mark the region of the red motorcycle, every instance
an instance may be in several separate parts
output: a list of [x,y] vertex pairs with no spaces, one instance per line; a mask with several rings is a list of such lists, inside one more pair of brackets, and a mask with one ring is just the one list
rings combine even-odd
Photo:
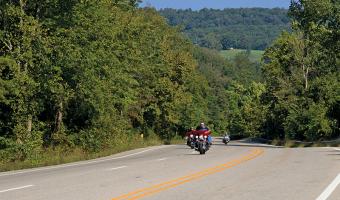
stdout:
[[199,152],[200,154],[204,154],[209,150],[211,142],[209,138],[211,138],[210,133],[211,135],[211,131],[206,129],[202,129],[204,130],[193,130],[187,133],[187,145]]

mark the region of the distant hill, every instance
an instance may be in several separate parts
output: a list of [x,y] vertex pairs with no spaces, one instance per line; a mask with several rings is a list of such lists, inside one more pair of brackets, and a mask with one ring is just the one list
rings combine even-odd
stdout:
[[183,10],[169,9],[163,9],[159,11],[161,15],[165,17],[170,25],[175,26],[181,26],[186,35],[196,44],[200,46],[220,50],[226,50],[231,48],[240,49],[248,49],[263,50],[269,46],[274,39],[278,37],[283,30],[290,30],[290,20],[287,15],[287,10],[278,8],[271,9],[263,8],[240,8],[238,9],[226,9],[222,10],[210,9],[203,9],[199,11],[194,11],[190,9]]

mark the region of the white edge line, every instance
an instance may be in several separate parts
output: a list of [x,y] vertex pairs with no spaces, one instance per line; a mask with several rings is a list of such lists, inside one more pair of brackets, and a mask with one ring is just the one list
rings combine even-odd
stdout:
[[25,185],[27,186],[23,186],[9,189],[3,190],[0,191],[0,193],[9,192],[10,191],[22,189],[30,187],[33,187],[35,185]]
[[157,159],[157,161],[163,161],[168,159],[166,158],[159,158],[161,159]]
[[323,192],[316,200],[326,200],[332,193],[336,188],[337,186],[340,182],[340,174],[337,175],[337,176],[332,182]]
[[172,145],[166,145],[155,148],[153,148],[130,154],[124,156],[109,158],[100,160],[96,160],[87,162],[76,163],[72,164],[64,164],[50,167],[46,167],[42,168],[34,169],[26,171],[21,171],[17,172],[9,173],[4,172],[4,174],[0,174],[0,177],[5,176],[15,175],[20,174],[28,173],[40,171],[44,171],[46,170],[63,168],[77,166],[85,165],[95,163],[99,163],[108,161],[113,160],[129,157],[136,155],[138,155],[146,152],[163,148],[171,146]]
[[340,148],[334,148],[334,150],[339,151],[340,151]]
[[118,170],[119,169],[126,168],[128,166],[119,166],[121,167],[117,167],[108,169],[108,171]]

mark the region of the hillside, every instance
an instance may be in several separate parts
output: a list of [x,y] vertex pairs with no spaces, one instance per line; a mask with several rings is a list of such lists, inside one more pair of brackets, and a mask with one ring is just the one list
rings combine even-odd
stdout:
[[160,10],[159,13],[167,19],[169,24],[173,26],[180,26],[184,32],[192,41],[194,43],[200,46],[220,50],[226,50],[230,48],[241,49],[248,49],[263,50],[271,44],[274,39],[278,37],[283,30],[290,30],[290,20],[287,14],[287,10],[276,8],[272,9],[260,8],[241,8],[239,9],[226,9],[222,10],[208,9],[203,9],[199,11],[194,11],[189,9],[185,10],[165,9]]

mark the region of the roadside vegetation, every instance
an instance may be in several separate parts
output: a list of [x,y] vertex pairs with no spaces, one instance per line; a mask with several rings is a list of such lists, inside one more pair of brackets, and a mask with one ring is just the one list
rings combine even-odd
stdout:
[[[1,24],[0,37],[0,163],[14,165],[18,162],[30,162],[34,165],[45,161],[43,152],[52,152],[56,155],[65,155],[71,152],[84,152],[84,155],[98,155],[102,152],[114,152],[140,146],[140,143],[131,142],[135,138],[140,138],[142,134],[145,140],[170,142],[172,138],[204,118],[204,112],[198,112],[203,94],[204,79],[196,70],[196,62],[192,55],[193,45],[174,28],[171,28],[161,16],[153,9],[138,9],[136,0],[117,1],[98,0],[94,1],[70,1],[55,0],[46,2],[34,1],[0,1]],[[46,164],[53,164],[56,156],[52,156],[50,163],[46,158]],[[78,157],[84,157],[82,153]]]
[[247,52],[238,53],[232,59],[224,59],[217,50],[196,46],[175,27],[171,27],[158,12],[150,8],[139,9],[136,0],[104,1],[71,1],[55,0],[43,2],[39,1],[5,1],[0,2],[0,171],[61,163],[103,156],[129,149],[157,144],[177,142],[186,130],[203,121],[217,134],[227,131],[235,137],[260,137],[271,140],[298,140],[310,142],[334,139],[340,137],[340,91],[339,34],[340,7],[337,1],[297,1],[293,3],[289,12],[293,26],[293,32],[284,32],[265,52],[261,62],[254,61]]
[[[134,149],[164,144],[164,142],[158,139],[142,139],[136,136],[135,138],[130,138],[122,144],[118,145],[113,148],[108,148],[100,150],[95,152],[86,150],[82,147],[76,146],[72,148],[62,145],[46,148],[41,149],[39,153],[32,154],[24,160],[14,160],[10,162],[0,162],[0,171],[6,171],[24,169],[61,164],[92,159],[103,157],[122,152]],[[179,139],[175,140],[171,140],[169,144],[179,144]]]

